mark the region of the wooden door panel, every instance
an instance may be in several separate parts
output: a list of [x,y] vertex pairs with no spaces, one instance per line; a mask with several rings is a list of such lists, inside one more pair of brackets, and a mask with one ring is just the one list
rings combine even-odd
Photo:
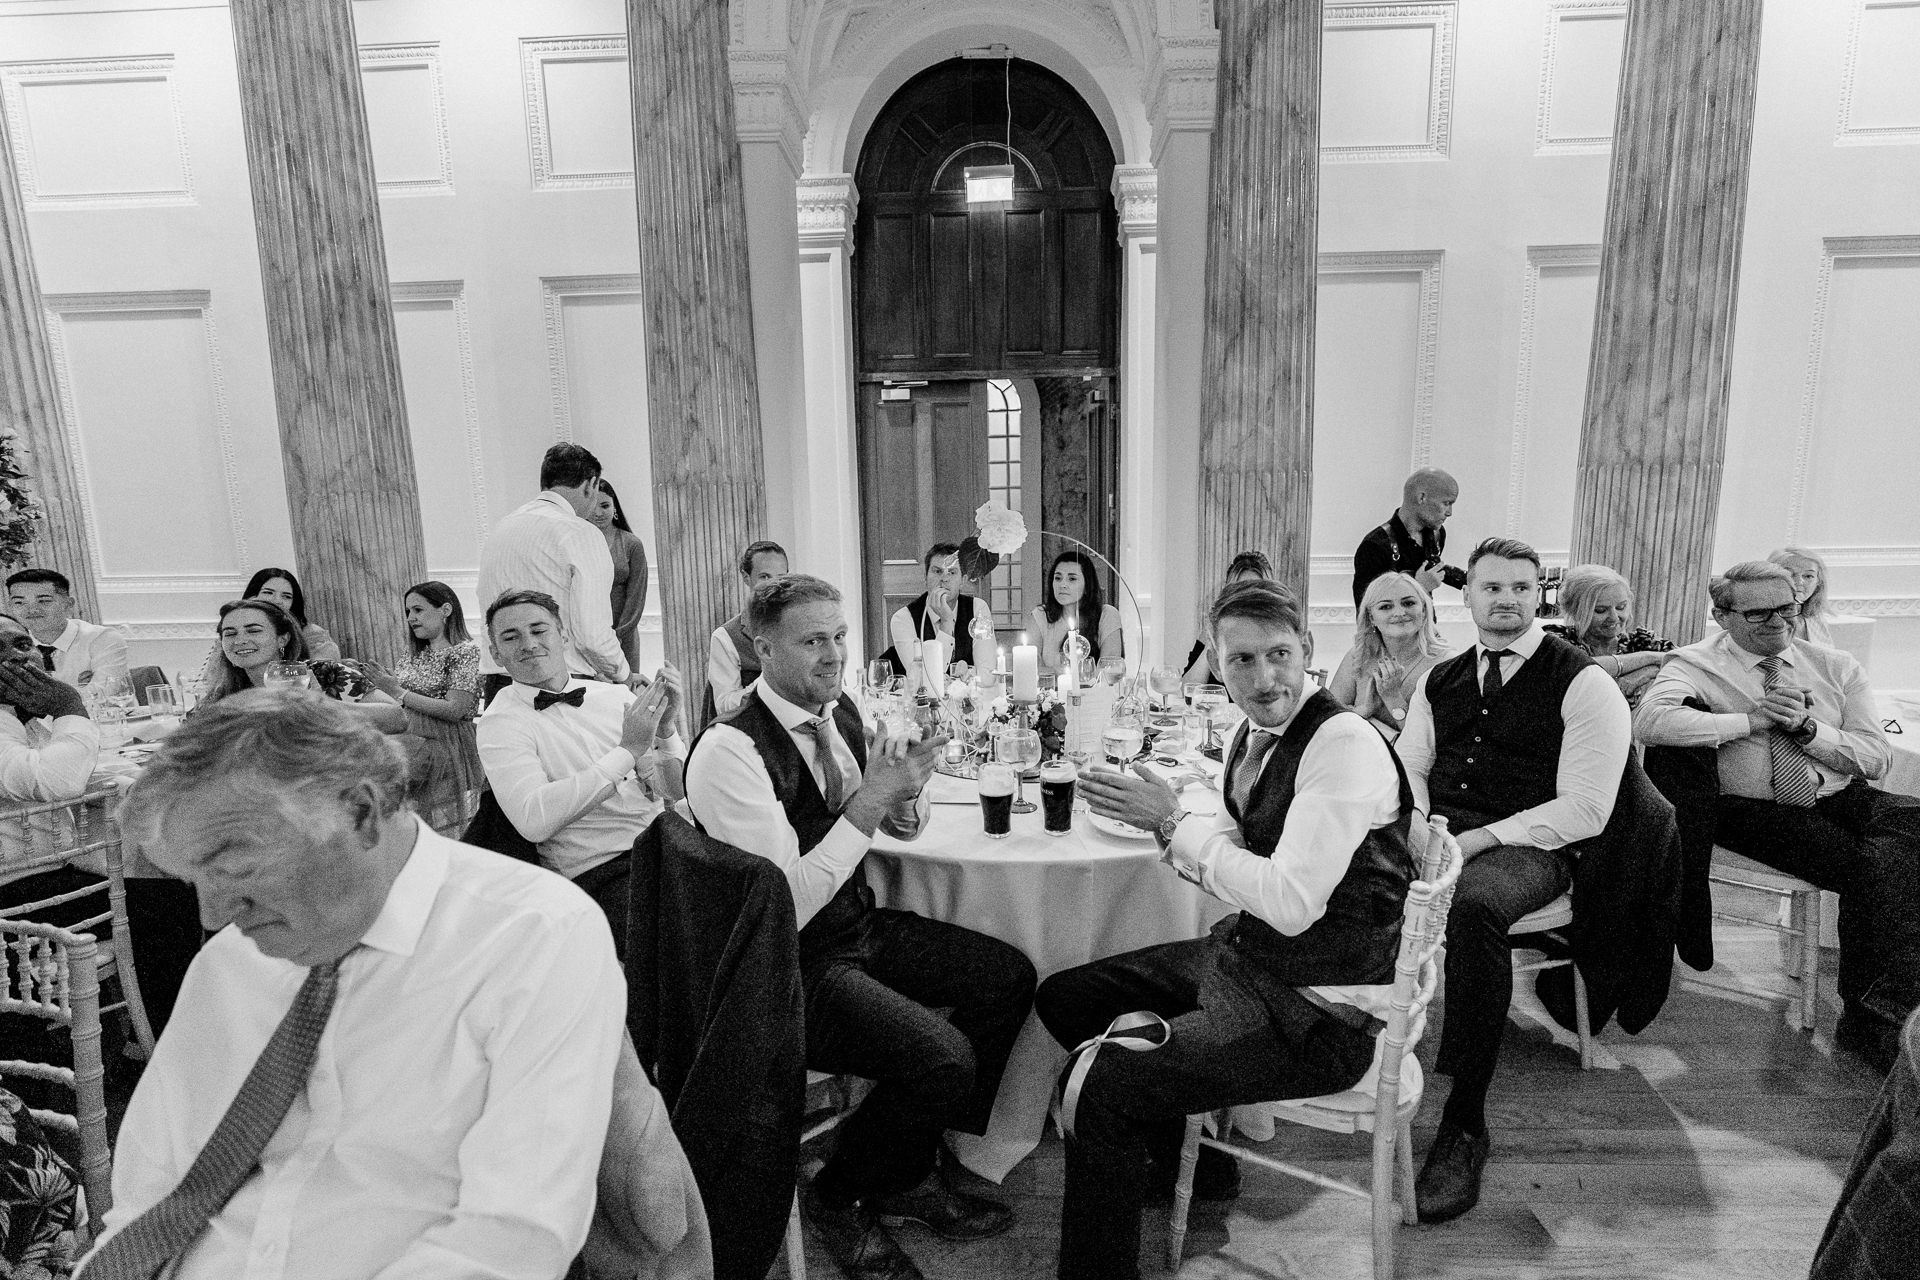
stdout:
[[958,214],[944,213],[932,215],[929,225],[929,288],[932,355],[939,357],[970,359],[975,349],[973,293],[969,216],[963,212]]
[[1104,219],[1093,210],[1065,210],[1060,215],[1062,226],[1062,284],[1061,301],[1062,331],[1059,345],[1062,355],[1097,357],[1106,345],[1108,291],[1102,274],[1107,270]]
[[914,217],[909,213],[873,219],[871,251],[867,266],[873,269],[872,288],[866,290],[863,305],[876,353],[889,358],[911,357],[920,345],[915,329],[919,310],[915,305],[915,274],[913,268]]
[[1009,354],[1040,354],[1046,349],[1043,315],[1052,299],[1045,259],[1044,209],[1009,211],[1003,218],[1006,260],[1005,323],[1005,351]]

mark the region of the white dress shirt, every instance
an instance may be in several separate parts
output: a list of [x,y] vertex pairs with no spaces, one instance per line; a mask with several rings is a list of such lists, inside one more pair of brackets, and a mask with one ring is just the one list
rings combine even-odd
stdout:
[[[1342,711],[1323,723],[1304,748],[1282,834],[1269,858],[1248,852],[1242,831],[1223,806],[1215,816],[1183,819],[1176,827],[1164,857],[1175,870],[1213,896],[1264,921],[1285,936],[1298,936],[1323,917],[1330,897],[1350,867],[1355,852],[1369,832],[1399,819],[1398,780],[1391,753],[1378,731],[1358,714]],[[1392,990],[1389,982],[1378,986],[1316,987],[1312,990],[1330,1001],[1355,1005],[1383,1016]],[[1237,764],[1249,729],[1244,725],[1224,759]],[[1275,755],[1269,749],[1255,777],[1262,776]],[[1234,783],[1229,771],[1221,776],[1222,793]],[[1270,732],[1283,735],[1293,719]]]
[[[61,635],[52,642],[55,653],[52,674],[58,679],[76,688],[87,688],[94,679],[112,676],[125,677],[130,670],[126,639],[117,629],[70,618]],[[145,691],[134,691],[143,697]]]
[[[606,538],[597,528],[575,514],[570,504],[557,493],[546,491],[500,520],[485,543],[478,575],[478,590],[482,611],[504,591],[526,589],[549,593],[559,604],[568,643],[571,671],[622,682],[631,674],[613,624],[611,597],[614,569]],[[482,672],[502,674],[488,648],[482,647]]]
[[731,714],[744,700],[748,690],[741,685],[742,675],[740,657],[728,627],[724,625],[715,629],[710,640],[708,660],[708,681],[718,715]]
[[[1600,835],[1612,813],[1632,739],[1632,714],[1616,682],[1596,665],[1578,672],[1561,699],[1563,731],[1556,776],[1556,798],[1489,824],[1485,830],[1502,844],[1551,850]],[[1435,757],[1435,728],[1426,689],[1431,672],[1421,675],[1410,703],[1404,730],[1396,745],[1420,812],[1431,813],[1427,782]],[[1510,684],[1546,637],[1538,621],[1503,651],[1502,682]],[[1477,677],[1484,688],[1489,650],[1479,642],[1472,647]]]
[[[843,816],[805,857],[753,739],[732,725],[714,722],[702,734],[686,769],[687,802],[698,823],[714,838],[775,862],[787,877],[795,900],[797,923],[802,928],[829,901],[860,864],[872,840]],[[816,738],[796,728],[816,718],[815,713],[794,704],[775,693],[763,678],[751,685],[791,737],[824,794],[824,767],[815,750]],[[928,805],[924,788],[912,801],[896,806],[880,826],[888,835],[905,840],[915,839],[926,821]],[[842,780],[843,796],[850,802],[863,779],[854,756],[841,733],[825,733]]]
[[[1767,732],[1752,732],[1748,715],[1764,696],[1764,675],[1758,668],[1763,656],[1743,650],[1725,630],[1716,635],[1673,652],[1643,696],[1633,724],[1639,740],[1651,745],[1715,747],[1722,792],[1760,800],[1773,800],[1771,752]],[[1857,778],[1874,780],[1884,776],[1893,758],[1868,680],[1858,661],[1844,651],[1797,640],[1781,656],[1780,683],[1806,690],[1813,700],[1809,710],[1816,728],[1813,738],[1799,744],[1817,774],[1820,796],[1834,795]],[[1701,711],[1681,705],[1689,697],[1701,699],[1712,711]]]
[[481,760],[499,806],[522,835],[538,844],[544,864],[571,879],[627,851],[665,806],[662,757],[684,760],[685,747],[675,735],[638,759],[621,744],[625,712],[638,695],[624,685],[574,678],[564,691],[585,690],[581,707],[557,703],[540,712],[533,708],[539,689],[517,682],[502,690],[476,723],[476,737]]
[[[549,873],[444,839],[421,823],[413,850],[371,929],[340,964],[338,992],[307,1082],[247,1180],[172,1270],[173,1280],[443,1280],[448,1277],[550,1280],[564,1273],[588,1235],[626,1006],[625,984],[604,914],[583,892]],[[172,1017],[133,1096],[116,1144],[109,1237],[174,1190],[228,1108],[306,978],[307,969],[263,954],[231,925],[215,936],[192,962]]]
[[[86,792],[100,744],[96,725],[86,716],[78,715],[36,719],[22,724],[11,707],[0,703],[0,799],[17,804],[72,799]],[[19,818],[0,819],[0,885],[26,873],[10,871],[7,863],[35,856]],[[52,852],[56,824],[47,816],[33,818],[35,831],[44,834],[38,852]],[[104,876],[104,859],[97,855],[89,859],[76,860],[75,865]]]
[[[942,626],[936,614],[928,607],[925,611],[922,624],[917,630],[908,607],[902,607],[892,614],[889,625],[891,642],[901,661],[911,669],[917,661],[921,643],[928,639],[938,639],[950,663],[954,661],[955,637],[951,629]],[[950,596],[957,614],[959,596]],[[976,609],[981,607],[976,601]]]

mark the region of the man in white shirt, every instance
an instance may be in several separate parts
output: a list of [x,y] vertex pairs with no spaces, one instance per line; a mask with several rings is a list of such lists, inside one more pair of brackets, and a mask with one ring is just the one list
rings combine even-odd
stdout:
[[1884,776],[1893,757],[1866,674],[1848,653],[1793,638],[1798,608],[1789,571],[1768,561],[1737,563],[1710,584],[1718,634],[1673,652],[1648,689],[1633,720],[1637,736],[1648,745],[1715,748],[1721,792],[1713,815],[1716,844],[1841,894],[1839,988],[1844,1007],[1836,1040],[1887,1069],[1897,1044],[1898,1029],[1920,996],[1920,799],[1878,790],[1868,783]]
[[[574,443],[552,445],[543,457],[540,479],[542,493],[498,522],[483,548],[478,576],[478,596],[489,603],[510,590],[533,590],[558,600],[568,639],[567,670],[579,676],[643,687],[647,681],[630,670],[612,622],[613,564],[604,535],[583,517],[597,498],[601,465],[590,451]],[[511,680],[489,650],[482,655],[483,701],[488,701]]]
[[90,1280],[167,1276],[318,1280],[465,1275],[549,1280],[564,1273],[587,1239],[626,1007],[625,983],[600,911],[561,877],[439,837],[405,809],[406,769],[378,732],[338,703],[288,690],[254,690],[195,713],[162,747],[133,789],[121,816],[128,832],[159,867],[196,885],[206,926],[219,931],[193,962],[173,1018],[135,1091],[119,1134],[105,1236],[81,1271]]
[[9,610],[28,628],[54,677],[81,690],[97,679],[125,677],[130,669],[125,638],[118,630],[72,617],[73,603],[69,578],[51,569],[30,568],[12,574],[6,580]]
[[[0,613],[0,800],[15,803],[45,802],[76,798],[85,792],[99,749],[98,732],[75,688],[48,675],[32,635],[19,619]],[[104,866],[84,870],[68,866],[26,875],[8,866],[32,854],[19,819],[0,820],[0,906],[17,905],[97,885]],[[49,923],[64,923],[57,910],[35,916]],[[94,913],[98,904],[85,899],[77,919]]]
[[937,736],[914,744],[879,733],[869,750],[857,708],[842,690],[848,628],[838,589],[816,578],[790,574],[758,588],[749,607],[749,629],[764,670],[737,712],[703,732],[687,765],[688,802],[694,818],[710,836],[775,862],[786,874],[796,905],[809,1067],[874,1080],[877,1086],[839,1131],[835,1153],[804,1192],[802,1210],[850,1280],[913,1280],[922,1274],[883,1225],[888,1220],[917,1220],[948,1239],[971,1240],[999,1234],[1013,1225],[1010,1209],[953,1187],[941,1138],[947,1129],[984,1134],[1007,1058],[1030,1009],[1035,974],[1027,958],[1003,942],[960,927],[877,907],[862,866],[875,829],[911,839],[926,821],[923,788],[947,741]]
[[[745,608],[712,633],[707,666],[708,687],[706,692],[704,721],[709,722],[716,716],[731,714],[744,699],[748,688],[760,674],[759,660],[745,626],[746,612]],[[751,543],[740,556],[738,568],[749,598],[760,585],[788,573],[788,557],[779,543],[764,540]]]
[[1512,973],[1508,927],[1570,889],[1578,843],[1600,836],[1614,807],[1631,744],[1631,713],[1615,682],[1582,652],[1538,626],[1540,563],[1536,551],[1515,539],[1489,538],[1469,558],[1465,596],[1478,631],[1478,644],[1424,673],[1416,687],[1397,749],[1421,811],[1448,818],[1466,860],[1448,918],[1443,1033],[1435,1070],[1454,1079],[1438,1131],[1415,1186],[1421,1221],[1446,1221],[1474,1207],[1490,1145],[1484,1110],[1511,1001]]
[[523,836],[539,845],[542,864],[574,881],[602,907],[614,932],[616,949],[624,957],[631,847],[666,805],[681,798],[684,745],[674,729],[681,695],[678,675],[670,665],[639,694],[624,686],[570,676],[566,668],[567,634],[555,600],[537,591],[509,591],[488,605],[486,620],[490,652],[514,679],[478,720],[477,746],[492,790],[503,812]]
[[[1227,751],[1221,813],[1211,818],[1189,816],[1170,787],[1149,773],[1090,772],[1079,780],[1094,812],[1155,832],[1166,862],[1179,874],[1238,910],[1205,939],[1151,947],[1055,974],[1036,993],[1035,1009],[1055,1039],[1076,1057],[1063,1107],[1069,1129],[1058,1275],[1064,1280],[1123,1280],[1137,1275],[1140,1208],[1152,1190],[1171,1194],[1186,1116],[1227,1106],[1344,1091],[1365,1076],[1390,998],[1404,899],[1416,870],[1407,842],[1412,804],[1406,780],[1377,729],[1305,681],[1313,647],[1303,610],[1291,593],[1272,581],[1252,580],[1226,586],[1209,611],[1209,647],[1231,697],[1249,719]],[[1089,1045],[1115,1018],[1148,1010],[1171,1026],[1154,1052],[1105,1051]],[[1238,1174],[1230,1157],[1202,1149],[1194,1187],[1203,1199],[1237,1195]]]
[[898,672],[914,672],[923,641],[937,640],[948,664],[960,663],[975,666],[972,625],[979,600],[961,589],[965,581],[960,564],[960,545],[943,541],[929,548],[923,559],[927,590],[891,615],[889,656]]

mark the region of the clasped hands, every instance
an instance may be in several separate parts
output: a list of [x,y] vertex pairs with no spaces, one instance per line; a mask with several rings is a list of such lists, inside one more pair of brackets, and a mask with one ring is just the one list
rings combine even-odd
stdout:
[[671,663],[664,663],[656,676],[628,706],[624,714],[620,745],[628,749],[636,758],[654,748],[658,737],[671,735],[677,726],[684,698],[680,673]]
[[842,813],[858,829],[870,836],[892,809],[917,799],[944,753],[950,737],[938,733],[916,740],[911,732],[891,734],[884,720],[877,725],[868,745],[868,758],[861,784]]
[[1750,732],[1759,735],[1775,727],[1791,734],[1803,733],[1812,718],[1806,690],[1793,686],[1778,686],[1763,695],[1755,709],[1748,713]]

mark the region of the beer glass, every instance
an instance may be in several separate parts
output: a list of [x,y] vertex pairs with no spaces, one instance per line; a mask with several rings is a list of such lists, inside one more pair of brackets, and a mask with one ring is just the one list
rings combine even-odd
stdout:
[[1073,762],[1063,759],[1054,759],[1043,764],[1039,769],[1044,829],[1050,836],[1063,836],[1071,830],[1077,772]]
[[1010,834],[1013,799],[1016,783],[1014,765],[997,762],[986,762],[978,768],[977,787],[985,833],[989,838],[1004,839]]

